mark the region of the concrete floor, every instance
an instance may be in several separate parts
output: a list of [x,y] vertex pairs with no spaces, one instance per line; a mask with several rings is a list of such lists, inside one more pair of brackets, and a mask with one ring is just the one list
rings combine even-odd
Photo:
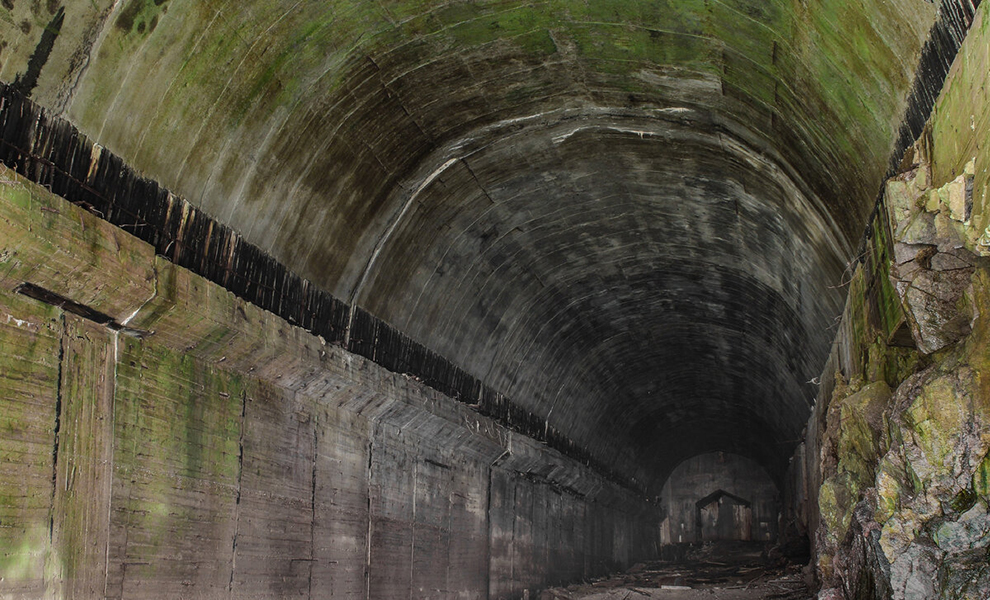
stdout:
[[810,569],[797,563],[769,567],[762,556],[762,546],[758,544],[721,544],[692,549],[683,561],[657,561],[638,564],[624,574],[584,584],[546,590],[539,595],[539,600],[760,600],[808,600],[815,597],[810,587]]

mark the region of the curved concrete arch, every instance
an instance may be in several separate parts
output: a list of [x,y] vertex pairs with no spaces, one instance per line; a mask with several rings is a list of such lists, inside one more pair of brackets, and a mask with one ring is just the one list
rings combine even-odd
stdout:
[[[728,0],[638,2],[617,0],[309,2],[154,0],[66,0],[65,23],[41,65],[27,59],[37,50],[40,27],[8,37],[0,79],[33,82],[26,91],[135,167],[218,218],[315,286],[379,318],[541,418],[614,469],[640,473],[671,461],[638,459],[644,444],[626,430],[663,432],[665,404],[650,396],[650,378],[677,380],[672,407],[694,386],[727,398],[723,409],[757,414],[774,440],[796,439],[807,407],[801,386],[817,374],[831,339],[827,329],[840,310],[842,274],[851,260],[897,138],[926,38],[939,12],[935,5],[905,0],[870,0],[861,3]],[[784,453],[749,446],[764,443],[754,437],[732,447],[774,461]],[[695,359],[707,367],[668,377],[664,370]],[[46,23],[48,7],[17,7],[16,11]],[[721,429],[701,407],[696,421]],[[768,385],[765,364],[779,367]],[[667,330],[691,332],[684,340]]]

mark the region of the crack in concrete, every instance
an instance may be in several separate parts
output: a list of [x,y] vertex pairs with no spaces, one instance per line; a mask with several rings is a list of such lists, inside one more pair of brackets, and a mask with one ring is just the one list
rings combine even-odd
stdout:
[[62,576],[55,570],[62,565],[57,564],[51,565],[49,561],[59,563],[57,550],[54,544],[54,535],[59,461],[60,451],[60,434],[62,418],[63,398],[66,352],[66,324],[65,313],[61,312],[59,317],[60,329],[55,388],[55,399],[53,433],[51,489],[49,509],[48,547],[45,570],[45,590],[49,591],[60,583]]
[[247,397],[246,392],[241,391],[241,408],[240,431],[238,443],[238,465],[236,482],[237,482],[234,513],[234,533],[232,537],[231,556],[231,572],[228,584],[228,598],[232,598],[233,585],[236,568],[237,544],[239,532],[239,515],[242,491],[243,464],[244,454],[244,438],[246,422],[246,409]]
[[313,453],[311,479],[311,512],[310,535],[310,556],[309,565],[308,588],[309,599],[313,599],[313,569],[316,558],[315,552],[316,544],[316,496],[318,463],[317,465],[319,442],[319,433],[320,431],[318,415],[314,414],[312,419],[313,427]]
[[366,470],[366,481],[368,486],[367,505],[367,523],[366,552],[365,571],[364,575],[365,579],[365,599],[371,600],[371,583],[370,579],[371,569],[373,527],[371,486],[373,479],[373,461],[375,441],[380,433],[380,416],[372,417],[372,422],[368,444],[368,458]]
[[104,559],[104,585],[103,596],[108,598],[109,584],[110,552],[112,535],[113,495],[113,473],[115,454],[115,443],[113,439],[116,433],[115,422],[115,413],[119,356],[119,331],[112,331],[113,343],[113,369],[110,396],[110,424],[109,428],[111,433],[109,466],[109,474],[107,478],[107,522],[106,547]]

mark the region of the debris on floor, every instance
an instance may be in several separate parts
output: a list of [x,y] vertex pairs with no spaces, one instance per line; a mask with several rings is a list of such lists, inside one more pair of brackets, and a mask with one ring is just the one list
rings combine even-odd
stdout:
[[718,542],[692,547],[681,561],[652,561],[635,565],[625,573],[601,580],[545,590],[538,596],[539,600],[640,600],[647,599],[670,600],[809,600],[813,598],[810,567],[797,564],[771,565],[764,557],[762,544],[738,542]]

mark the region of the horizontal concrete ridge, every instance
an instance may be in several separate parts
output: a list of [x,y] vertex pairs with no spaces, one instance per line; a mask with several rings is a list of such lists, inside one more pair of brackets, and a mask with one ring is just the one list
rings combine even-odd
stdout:
[[643,485],[626,474],[612,471],[554,428],[454,364],[364,310],[346,304],[297,275],[226,226],[151,181],[140,177],[116,156],[88,140],[64,120],[51,116],[12,87],[0,83],[0,123],[6,139],[0,140],[0,162],[14,166],[25,175],[86,210],[152,245],[156,254],[207,278],[250,302],[318,335],[327,343],[342,346],[397,373],[405,374],[496,419],[502,425],[554,447],[625,486],[643,492]]
[[434,597],[438,590],[463,598],[519,596],[527,589],[597,576],[651,552],[654,510],[647,501],[585,465],[509,429],[411,378],[396,374],[309,333],[153,253],[150,246],[0,166],[0,387],[3,391],[0,485],[0,595],[7,597],[163,598],[214,597],[284,598],[289,596],[387,598]]

